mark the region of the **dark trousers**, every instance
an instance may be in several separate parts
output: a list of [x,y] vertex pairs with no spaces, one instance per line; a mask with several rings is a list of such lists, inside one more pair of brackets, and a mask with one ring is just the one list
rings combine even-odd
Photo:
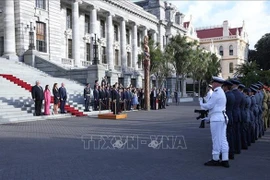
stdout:
[[[119,105],[119,101],[115,101],[117,102],[112,102],[112,110],[113,114],[118,114],[120,109]],[[115,110],[115,108],[116,108],[116,109]]]
[[255,143],[256,138],[255,131],[255,121],[254,120],[250,122],[250,131],[251,143]]
[[42,101],[43,100],[35,100],[35,116],[40,116],[41,115]]
[[66,100],[60,100],[60,111],[61,113],[65,113],[65,108]]
[[90,100],[90,96],[86,96],[85,105],[85,111],[89,111]]
[[156,110],[156,98],[155,96],[152,100],[151,109]]
[[97,111],[98,109],[97,110],[98,102],[96,99],[94,102],[94,110]]
[[235,122],[233,123],[234,133],[235,137],[234,135],[234,141],[235,153],[239,154],[240,152],[241,154],[241,135],[240,122]]
[[246,122],[242,122],[241,125],[240,129],[241,127],[241,141],[242,149],[247,149],[248,147],[248,140],[247,136],[248,128],[248,123]]
[[141,109],[144,109],[145,107],[145,100],[143,99],[141,99]]
[[233,137],[234,133],[234,130],[232,126],[233,125],[228,125],[227,128],[226,132],[227,136],[227,139],[229,147],[229,155],[230,157],[234,157],[234,150],[235,152],[234,147],[234,135]]

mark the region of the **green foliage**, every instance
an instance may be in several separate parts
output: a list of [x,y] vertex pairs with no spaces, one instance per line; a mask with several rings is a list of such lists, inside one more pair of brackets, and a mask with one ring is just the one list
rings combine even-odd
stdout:
[[267,33],[257,42],[255,46],[256,52],[255,57],[251,57],[254,59],[255,59],[260,68],[261,69],[265,70],[269,70],[270,68],[270,33]]

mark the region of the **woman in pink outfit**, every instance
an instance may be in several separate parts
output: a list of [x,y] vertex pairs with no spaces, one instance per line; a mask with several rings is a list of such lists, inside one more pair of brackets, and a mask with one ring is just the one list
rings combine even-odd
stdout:
[[46,115],[50,115],[50,109],[51,97],[51,93],[49,89],[49,85],[47,85],[45,86],[44,97],[45,102],[44,109],[44,114]]

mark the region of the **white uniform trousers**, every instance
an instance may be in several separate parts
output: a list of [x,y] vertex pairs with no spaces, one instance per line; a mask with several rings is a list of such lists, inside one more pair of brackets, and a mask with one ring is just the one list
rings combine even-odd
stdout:
[[221,152],[222,154],[222,161],[226,161],[228,160],[228,156],[229,148],[227,139],[226,134],[226,130],[227,126],[225,122],[226,121],[211,121],[210,123],[210,127],[212,139],[213,146],[212,151],[213,160],[219,160],[219,156]]

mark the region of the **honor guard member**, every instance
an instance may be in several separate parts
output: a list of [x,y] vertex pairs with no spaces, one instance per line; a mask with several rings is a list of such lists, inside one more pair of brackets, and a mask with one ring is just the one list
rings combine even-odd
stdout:
[[247,118],[245,110],[246,102],[246,98],[244,93],[243,92],[243,91],[245,87],[243,84],[239,84],[238,88],[241,93],[242,99],[240,103],[240,107],[241,117],[240,125],[241,141],[242,149],[248,149],[248,146],[246,132],[247,132],[246,125],[247,123],[246,118]]
[[84,89],[84,96],[85,106],[85,110],[83,110],[88,112],[89,111],[89,107],[91,98],[91,92],[90,85],[91,84],[87,83],[85,88]]
[[261,114],[260,100],[259,87],[255,84],[250,85],[256,90],[256,93],[254,94],[256,101],[256,105],[257,109],[256,107],[257,112],[255,118],[256,119],[255,124],[255,135],[256,139],[255,137],[256,141],[260,136],[261,138],[260,129],[260,112]]
[[233,79],[229,81],[232,83],[233,83],[232,90],[232,92],[235,96],[235,101],[233,109],[233,118],[234,136],[234,140],[235,154],[240,154],[241,152],[241,137],[240,130],[241,132],[240,123],[241,117],[240,104],[242,100],[242,95],[240,91],[238,89],[238,85],[241,83],[238,80],[234,79]]
[[267,117],[268,113],[268,102],[267,104],[268,98],[268,94],[266,89],[268,88],[265,86],[263,86],[263,116],[264,126],[264,130],[265,132],[268,126],[268,115]]
[[263,111],[264,111],[263,106],[264,93],[263,92],[263,82],[262,84],[259,80],[257,85],[259,86],[260,103],[261,112],[260,115],[260,132],[263,137],[264,135],[264,126]]
[[250,115],[251,119],[251,143],[255,143],[255,140],[257,140],[256,133],[256,121],[257,117],[256,119],[258,113],[258,109],[256,101],[255,95],[257,91],[257,90],[252,87],[250,87],[251,93],[250,91],[251,104],[250,113],[251,111]]
[[235,97],[231,90],[233,84],[229,81],[225,81],[222,86],[226,96],[226,113],[228,117],[228,121],[227,128],[226,133],[227,131],[227,139],[229,146],[229,159],[234,159],[234,138],[233,121],[233,113],[232,113],[235,100]]
[[98,85],[94,86],[93,96],[94,98],[94,111],[95,111],[99,110],[97,108],[99,104],[99,95],[98,86],[96,86]]
[[[227,123],[228,119],[226,113],[225,115],[226,103],[226,97],[224,92],[221,87],[221,86],[224,81],[222,78],[218,77],[213,77],[212,80],[212,84],[213,92],[211,97],[207,103],[203,103],[203,101],[201,97],[200,100],[200,105],[202,109],[209,110],[210,126],[211,133],[213,146],[212,153],[212,160],[208,161],[203,165],[210,166],[220,166],[229,167],[228,157],[228,153],[229,149],[226,134]],[[222,154],[222,160],[220,163],[219,159],[219,155]]]
[[251,133],[250,129],[251,119],[250,113],[251,105],[251,99],[249,95],[250,94],[250,90],[249,88],[245,88],[243,91],[244,95],[246,99],[246,103],[244,107],[245,114],[246,118],[244,119],[247,121],[244,121],[244,127],[246,131],[245,130],[247,141],[247,145],[250,146],[251,144]]

